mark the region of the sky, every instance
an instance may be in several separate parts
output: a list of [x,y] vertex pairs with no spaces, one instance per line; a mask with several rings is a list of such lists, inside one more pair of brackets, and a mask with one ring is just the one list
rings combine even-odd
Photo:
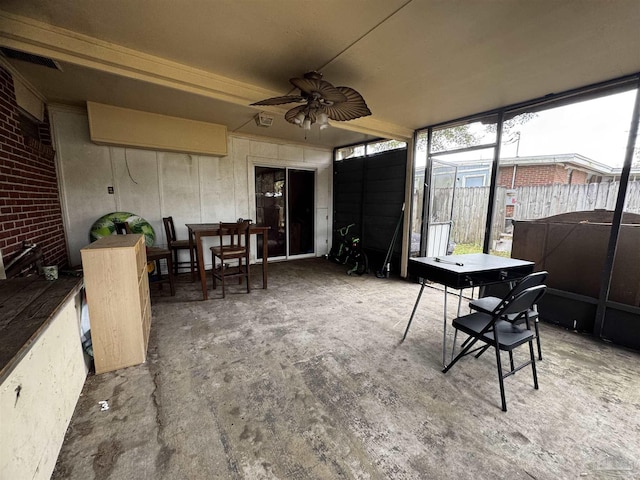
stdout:
[[516,127],[512,131],[520,130],[520,141],[502,146],[501,155],[507,157],[516,156],[516,148],[519,156],[577,153],[607,165],[619,167],[623,165],[636,91],[633,90],[605,97],[555,108],[538,113],[536,117],[524,124]]

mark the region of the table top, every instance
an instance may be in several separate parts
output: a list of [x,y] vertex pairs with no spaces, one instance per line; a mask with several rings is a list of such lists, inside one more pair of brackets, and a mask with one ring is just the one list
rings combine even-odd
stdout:
[[[191,232],[196,233],[210,233],[217,234],[219,229],[220,223],[191,223],[185,225]],[[265,231],[270,229],[270,226],[264,226],[260,225],[252,224],[250,228],[250,232],[257,233]]]
[[429,267],[441,269],[463,274],[467,273],[482,272],[533,265],[534,263],[530,261],[503,257],[499,256],[481,253],[454,255],[431,257],[418,257],[410,258],[409,261],[429,266]]
[[510,258],[481,253],[473,254],[454,255],[433,257],[415,257],[409,259],[409,273],[421,277],[455,288],[467,288],[472,286],[485,285],[515,280],[532,273],[535,263],[530,261]]

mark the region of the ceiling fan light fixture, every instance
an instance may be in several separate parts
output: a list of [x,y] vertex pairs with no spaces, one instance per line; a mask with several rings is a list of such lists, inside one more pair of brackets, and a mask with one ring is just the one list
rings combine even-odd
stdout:
[[303,122],[301,126],[305,129],[303,130],[310,130],[312,123],[310,117],[306,117]]
[[317,121],[320,126],[327,126],[328,124],[328,115],[324,112],[319,112],[316,116]]
[[294,123],[300,125],[304,122],[305,118],[305,114],[303,112],[299,112],[293,119]]
[[343,86],[335,87],[322,79],[322,74],[318,72],[308,72],[301,78],[293,78],[289,81],[300,90],[300,95],[288,95],[266,99],[252,104],[253,105],[277,105],[295,102],[302,104],[289,110],[285,114],[285,119],[290,123],[298,125],[305,130],[309,130],[315,122],[323,129],[329,126],[328,120],[341,121],[347,121],[372,114],[362,96],[352,88]]

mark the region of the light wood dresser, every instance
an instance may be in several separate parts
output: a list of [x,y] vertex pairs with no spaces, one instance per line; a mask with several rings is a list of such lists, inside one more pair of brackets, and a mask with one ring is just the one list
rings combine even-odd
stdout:
[[145,362],[151,321],[151,313],[145,244],[143,235],[137,234],[112,235],[101,238],[81,250],[84,278],[88,305],[96,374],[115,370]]

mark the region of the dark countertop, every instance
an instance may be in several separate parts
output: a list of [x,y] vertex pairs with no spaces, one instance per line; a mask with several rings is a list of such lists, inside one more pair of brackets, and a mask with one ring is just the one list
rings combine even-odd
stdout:
[[77,293],[84,286],[82,277],[66,276],[61,276],[56,280],[48,281],[42,276],[33,275],[28,277],[0,280],[0,383],[4,380],[29,350],[32,344],[36,341],[65,303]]

